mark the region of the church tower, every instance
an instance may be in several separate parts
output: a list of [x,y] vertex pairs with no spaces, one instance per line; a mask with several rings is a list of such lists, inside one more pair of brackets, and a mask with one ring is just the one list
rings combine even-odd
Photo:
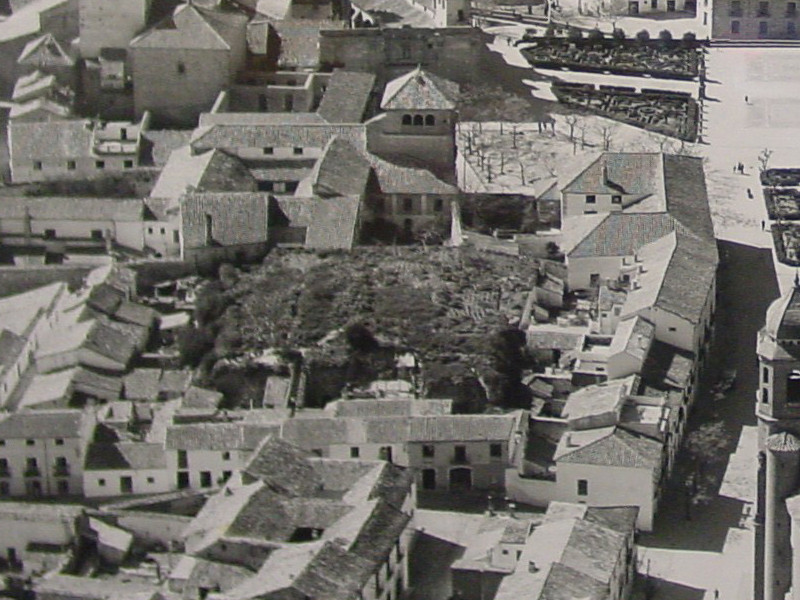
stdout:
[[[794,286],[789,292],[774,302],[767,311],[766,324],[759,333],[757,343],[759,370],[755,412],[758,420],[759,438],[758,490],[756,520],[754,596],[756,600],[783,600],[792,586],[792,561],[791,519],[785,502],[797,493],[800,480],[800,282],[796,277]],[[800,580],[794,584],[795,594],[800,593]]]

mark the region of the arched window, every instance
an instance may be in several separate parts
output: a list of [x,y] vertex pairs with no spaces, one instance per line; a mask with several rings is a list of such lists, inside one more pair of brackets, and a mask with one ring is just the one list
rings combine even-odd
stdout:
[[415,115],[413,120],[413,124],[416,126],[422,126],[423,124],[423,119],[422,115]]
[[406,114],[402,116],[402,124],[405,125],[412,125],[412,116],[408,114]]
[[425,125],[428,126],[434,126],[435,124],[435,119],[434,115],[426,115],[425,118]]

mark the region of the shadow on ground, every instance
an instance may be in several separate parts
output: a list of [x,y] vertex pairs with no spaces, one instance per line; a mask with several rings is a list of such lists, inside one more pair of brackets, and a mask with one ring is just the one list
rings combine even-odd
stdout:
[[704,590],[669,581],[655,577],[648,577],[640,576],[636,582],[632,596],[632,600],[702,600],[704,596]]

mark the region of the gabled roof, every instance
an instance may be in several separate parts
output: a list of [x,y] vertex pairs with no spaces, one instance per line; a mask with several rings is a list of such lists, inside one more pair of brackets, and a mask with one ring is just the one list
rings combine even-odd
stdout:
[[79,438],[84,431],[87,414],[80,410],[72,409],[59,409],[55,410],[46,410],[24,411],[10,414],[0,421],[0,439],[32,439]]
[[150,193],[150,198],[176,199],[188,191],[201,192],[209,192],[256,191],[256,182],[248,168],[237,158],[222,150],[212,149],[194,155],[188,145],[172,152]]
[[339,196],[360,196],[366,192],[367,186],[371,171],[371,164],[347,141],[335,135],[325,147],[322,155],[315,165],[312,175],[312,184],[314,194],[324,197]]
[[629,256],[635,255],[638,249],[665,236],[673,231],[677,227],[674,218],[666,213],[623,213],[618,212],[605,215],[596,227],[589,232],[569,253],[569,258]]
[[191,144],[195,152],[213,148],[227,149],[277,147],[289,148],[293,147],[314,148],[323,149],[332,137],[337,136],[352,143],[355,148],[362,152],[366,152],[366,128],[361,124],[329,124],[322,122],[319,116],[315,115],[312,122],[301,122],[257,124],[216,124],[200,127],[194,132]]
[[386,85],[380,106],[385,110],[454,110],[459,97],[459,88],[457,84],[429,73],[418,66],[417,68],[402,76],[391,81]]
[[131,40],[130,47],[134,48],[189,49],[220,50],[230,50],[231,46],[209,18],[210,11],[203,10],[192,4],[181,4],[175,8],[174,12],[140,35]]
[[370,153],[367,158],[374,168],[381,191],[386,194],[425,194],[454,195],[458,193],[458,189],[454,186],[444,182],[427,169],[395,164]]
[[656,300],[656,307],[679,316],[693,323],[699,323],[703,318],[706,305],[713,290],[712,285],[716,277],[718,262],[718,256],[715,242],[677,231],[675,248],[667,267],[663,281]]
[[425,417],[418,417],[411,419],[410,424],[409,441],[416,442],[461,441],[504,441],[510,439],[516,426],[518,416],[517,412],[504,415],[444,415]]
[[137,222],[142,220],[144,205],[142,201],[137,199],[94,198],[70,197],[20,197],[5,197],[0,204],[0,219],[24,219],[27,212],[33,220],[98,221]]
[[15,364],[26,343],[24,338],[7,329],[2,329],[0,332],[0,374],[2,374],[6,369]]
[[72,0],[34,0],[19,9],[14,11],[12,15],[0,22],[0,42],[4,42],[39,33],[41,33],[41,14],[60,6],[70,4]]
[[17,64],[33,64],[40,65],[74,67],[75,61],[64,49],[51,33],[45,33],[45,34],[31,41],[24,47],[17,60]]
[[597,194],[620,194],[641,197],[653,194],[661,195],[661,153],[622,153],[606,152],[602,154],[576,177],[562,188],[562,193]]
[[48,98],[44,97],[40,97],[21,104],[13,104],[9,113],[9,119],[19,122],[23,121],[23,117],[29,116],[40,110],[46,112],[48,117],[60,119],[65,119],[71,115],[71,109]]
[[11,99],[15,102],[25,102],[38,97],[49,95],[57,86],[57,82],[55,76],[51,74],[46,74],[38,70],[17,79],[13,90]]
[[[256,444],[273,430],[277,432],[277,426],[219,422],[206,422],[202,423],[171,425],[167,427],[165,447],[172,450],[197,450],[220,451],[253,450]],[[245,435],[247,429],[256,429],[263,433],[257,443],[253,438],[258,436]]]
[[361,123],[364,117],[371,98],[376,79],[373,74],[340,70],[338,69],[333,72],[329,80],[324,94],[317,111],[319,115],[329,123]]
[[73,120],[26,122],[12,121],[9,125],[9,144],[12,161],[45,160],[50,159],[65,160],[65,159],[91,156],[94,124],[91,120],[79,119]]
[[296,446],[273,436],[264,439],[260,445],[253,453],[248,463],[242,471],[244,482],[259,480],[272,490],[290,496],[309,496],[319,488],[319,478],[312,465],[308,459],[310,455]]
[[300,70],[318,68],[320,64],[319,38],[321,29],[335,29],[344,27],[340,22],[328,20],[298,19],[285,19],[278,21],[274,21],[273,25],[280,40],[280,54],[278,58],[278,66],[282,69],[292,68]]
[[207,242],[205,229],[208,216],[211,221],[211,230],[210,234],[214,244],[226,246],[261,243],[267,242],[267,210],[268,194],[256,192],[216,192],[214,193],[190,193],[182,196],[180,200],[183,244],[185,248],[196,248],[205,247]]
[[645,468],[655,471],[660,470],[663,446],[661,442],[642,436],[634,434],[620,428],[609,428],[608,434],[590,443],[565,452],[557,458],[558,462],[631,468]]
[[665,193],[667,203],[667,211],[686,228],[700,238],[714,241],[714,229],[709,208],[703,163],[703,159],[698,157],[663,154],[663,161]]
[[124,366],[128,365],[137,351],[136,343],[130,337],[110,323],[105,323],[97,319],[84,342],[81,348],[95,352]]
[[317,198],[302,198],[290,197],[270,198],[270,226],[306,227],[304,247],[316,249],[352,249],[357,240],[357,228],[360,205],[360,197]]
[[166,456],[162,444],[139,442],[119,442],[115,443],[93,443],[89,445],[84,465],[84,469],[88,471],[109,470],[152,470],[167,469]]

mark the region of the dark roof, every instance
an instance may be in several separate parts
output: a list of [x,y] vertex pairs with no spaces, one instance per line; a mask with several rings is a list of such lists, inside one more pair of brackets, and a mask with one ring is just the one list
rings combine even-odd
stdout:
[[560,563],[555,563],[551,566],[539,597],[542,600],[574,600],[578,598],[582,600],[608,600],[608,585],[575,569]]
[[321,482],[309,460],[309,455],[298,447],[272,436],[264,439],[257,449],[253,453],[248,463],[242,471],[245,481],[261,480],[273,491],[291,496],[308,496],[318,489]]
[[620,194],[642,196],[653,194],[660,191],[661,154],[655,153],[621,153],[607,152],[602,154],[575,178],[565,186],[562,191],[566,193],[579,193]]
[[163,469],[167,467],[165,450],[161,444],[138,442],[118,442],[113,444],[107,443],[94,443],[89,445],[83,469],[90,471],[105,470],[146,470]]
[[387,503],[379,501],[375,506],[370,516],[359,532],[350,549],[355,554],[375,563],[380,563],[386,560],[396,542],[411,519],[411,516],[398,510]]
[[102,374],[90,369],[83,367],[79,367],[76,371],[72,378],[72,385],[73,391],[85,394],[97,398],[107,400],[116,400],[121,397],[122,383],[122,378]]
[[206,560],[192,556],[191,560],[196,561],[184,586],[184,590],[193,590],[201,588],[210,589],[218,589],[223,593],[227,591],[253,575],[252,571],[244,567],[220,562]]
[[158,167],[163,167],[168,161],[170,156],[173,151],[188,144],[192,136],[192,132],[188,130],[147,130],[142,133],[144,143],[142,150],[148,160],[146,162]]
[[304,243],[307,248],[320,249],[351,249],[357,241],[357,226],[360,207],[360,197],[311,198],[281,197],[270,199],[270,226],[306,227],[306,233]]
[[300,20],[287,19],[274,21],[273,25],[280,40],[280,54],[278,58],[278,67],[283,68],[293,68],[302,69],[317,68],[320,63],[320,56],[319,45],[320,29],[335,28],[335,22],[328,20]]
[[621,506],[617,507],[588,507],[584,516],[585,520],[613,530],[624,535],[629,535],[635,532],[636,521],[639,511],[639,507],[635,506]]
[[63,409],[61,410],[39,410],[27,412],[19,412],[8,415],[5,419],[0,420],[0,439],[41,439],[64,438],[80,438],[84,425],[84,421],[86,417],[82,411],[71,409]]
[[175,450],[205,450],[218,451],[243,449],[243,438],[242,423],[212,422],[199,423],[172,425],[167,428],[165,448]]
[[328,143],[324,150],[322,155],[314,169],[313,192],[323,197],[340,196],[359,196],[365,193],[371,171],[371,164],[349,142],[334,136]]
[[579,242],[569,254],[569,258],[627,256],[633,256],[642,246],[655,241],[670,233],[676,229],[675,221],[672,216],[666,213],[617,213],[609,213],[584,239]]
[[608,585],[612,578],[612,574],[617,565],[627,536],[598,523],[584,519],[580,519],[575,521],[566,546],[559,562],[564,565],[575,569]]
[[504,441],[510,438],[516,424],[516,415],[445,415],[426,417],[416,417],[410,420],[409,441]]
[[654,341],[644,364],[641,374],[642,380],[647,384],[659,389],[676,388],[682,390],[686,389],[691,382],[691,375],[694,368],[694,359],[692,354],[660,341]]
[[375,567],[374,563],[351,552],[332,542],[326,542],[296,578],[291,587],[305,597],[332,600],[347,600],[358,596],[370,576],[374,573]]
[[714,240],[714,229],[709,208],[703,163],[703,159],[698,157],[663,154],[663,161],[665,192],[667,203],[667,211],[683,225],[695,234],[707,240]]
[[8,367],[14,364],[25,346],[26,340],[20,336],[7,329],[3,329],[0,333],[0,374]]
[[98,320],[91,329],[82,347],[82,348],[96,352],[102,356],[108,358],[125,366],[129,364],[131,360],[137,352],[136,343],[127,335],[109,323],[105,323]]
[[327,87],[317,111],[320,116],[330,123],[358,123],[362,122],[369,104],[376,78],[373,74],[340,70],[335,70],[328,81]]
[[412,470],[395,465],[391,463],[385,463],[378,479],[371,493],[370,498],[380,498],[389,505],[399,510],[402,508],[406,498],[411,491],[414,481],[414,474]]
[[718,264],[718,256],[715,242],[703,239],[677,231],[675,250],[668,264],[664,279],[656,300],[656,306],[690,321],[698,324],[704,315],[704,309],[712,293]]
[[233,192],[231,193],[192,193],[184,195],[181,199],[181,207],[183,243],[186,248],[201,248],[206,246],[206,234],[205,230],[207,217],[211,216],[211,236],[214,243],[224,246],[260,243],[267,242],[267,206],[268,194],[253,192]]
[[195,386],[190,386],[184,395],[181,406],[183,408],[214,408],[218,407],[223,397],[223,393]]
[[91,308],[106,315],[113,315],[118,309],[124,300],[125,297],[123,292],[106,283],[102,283],[92,288],[87,303]]
[[158,314],[154,309],[134,302],[125,301],[119,307],[114,314],[115,318],[122,321],[135,324],[149,328],[153,326]]
[[149,401],[156,400],[159,394],[161,373],[160,369],[148,368],[135,369],[124,377],[124,388],[125,398],[129,400],[145,400]]

